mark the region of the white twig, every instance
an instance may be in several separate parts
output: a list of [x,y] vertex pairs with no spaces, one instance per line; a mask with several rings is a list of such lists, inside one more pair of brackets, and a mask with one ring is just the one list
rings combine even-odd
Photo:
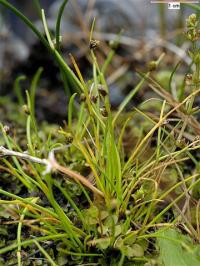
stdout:
[[44,164],[42,165],[47,165],[48,161],[49,160],[43,159],[41,159],[37,157],[32,156],[24,152],[23,153],[10,150],[5,148],[6,147],[0,146],[0,157],[5,156],[16,156],[16,157],[31,161],[35,163]]
[[85,177],[68,168],[57,163],[57,162],[54,155],[54,150],[50,151],[48,158],[49,159],[41,159],[37,157],[35,157],[23,152],[18,152],[11,150],[8,149],[2,146],[0,146],[0,157],[7,156],[15,156],[22,159],[36,163],[38,163],[46,166],[46,168],[44,172],[43,173],[44,175],[53,171],[54,170],[56,170],[70,177],[76,181],[81,183],[88,188],[94,193],[99,195],[102,197],[104,197],[103,193],[98,189]]

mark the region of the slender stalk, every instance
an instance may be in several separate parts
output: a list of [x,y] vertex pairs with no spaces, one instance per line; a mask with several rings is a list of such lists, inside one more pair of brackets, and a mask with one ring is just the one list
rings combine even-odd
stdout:
[[159,128],[162,123],[175,111],[178,109],[190,99],[196,95],[200,92],[200,89],[191,94],[180,103],[177,105],[170,111],[164,116],[162,118],[149,132],[143,139],[132,154],[127,162],[124,167],[124,172],[130,164],[137,155],[141,148],[144,144],[149,138],[157,128]]
[[16,8],[11,4],[8,1],[4,0],[0,0],[0,4],[11,10],[13,12],[30,28],[36,35],[49,51],[49,47],[48,43],[45,38],[40,31],[38,31],[34,24],[25,16]]
[[60,47],[60,30],[61,20],[65,7],[68,2],[68,0],[64,0],[61,6],[60,6],[57,18],[56,25],[56,47],[59,51]]
[[[61,233],[59,234],[49,235],[40,237],[36,237],[33,239],[31,239],[20,242],[20,246],[24,246],[34,244],[34,240],[40,241],[57,240],[63,239],[69,236],[67,235],[69,234],[63,233],[65,234]],[[1,249],[0,250],[0,255],[4,254],[4,253],[12,251],[12,250],[17,248],[18,244],[17,242],[14,243],[8,246]]]
[[38,241],[34,239],[33,241],[34,243],[39,249],[47,259],[49,263],[53,266],[57,266],[59,265],[55,263],[50,256],[45,250],[38,242]]
[[[28,209],[29,208],[25,207],[20,217],[20,220],[18,224],[17,235],[17,254],[18,266],[22,266],[21,259],[21,234],[23,222],[25,216]],[[37,199],[34,199],[30,202],[36,203]]]

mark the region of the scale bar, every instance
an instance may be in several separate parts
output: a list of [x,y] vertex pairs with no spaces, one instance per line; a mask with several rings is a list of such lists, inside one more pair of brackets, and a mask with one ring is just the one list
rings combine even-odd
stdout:
[[168,2],[175,3],[192,3],[190,4],[195,3],[195,4],[199,3],[199,0],[175,0],[177,1],[169,0],[151,0],[152,5],[153,4],[156,3],[154,4],[161,3],[170,3]]

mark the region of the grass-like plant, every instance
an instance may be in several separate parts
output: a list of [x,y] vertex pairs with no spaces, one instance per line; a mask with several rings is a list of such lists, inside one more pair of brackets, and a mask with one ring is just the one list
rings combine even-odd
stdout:
[[[139,73],[141,80],[120,105],[117,112],[112,112],[109,97],[109,88],[106,83],[105,70],[115,50],[112,50],[103,66],[98,64],[95,54],[95,48],[99,43],[93,39],[93,23],[89,41],[93,78],[86,82],[80,71],[75,59],[71,56],[76,75],[67,65],[60,51],[60,24],[63,11],[67,1],[63,1],[59,11],[56,27],[55,44],[49,31],[44,10],[40,10],[46,37],[18,10],[7,1],[0,0],[0,4],[10,9],[27,24],[54,57],[60,68],[64,83],[79,89],[81,96],[80,104],[75,106],[76,93],[71,96],[68,105],[68,118],[66,126],[58,129],[55,135],[37,123],[35,115],[35,94],[42,71],[40,67],[32,81],[30,90],[26,92],[26,101],[22,96],[19,83],[22,77],[15,81],[15,91],[20,105],[23,105],[23,112],[19,113],[19,119],[26,121],[26,130],[25,145],[21,146],[16,137],[11,135],[8,126],[1,124],[1,129],[4,145],[0,147],[1,164],[0,168],[3,179],[15,180],[16,185],[23,187],[25,196],[7,190],[4,186],[0,187],[2,216],[7,219],[1,224],[6,238],[10,225],[16,225],[16,238],[0,248],[1,260],[2,265],[31,265],[31,258],[45,265],[177,265],[177,258],[185,265],[199,265],[199,244],[194,245],[194,241],[199,242],[199,181],[200,171],[198,158],[200,145],[199,132],[200,125],[195,116],[200,109],[194,106],[199,91],[200,73],[198,17],[194,14],[188,17],[186,35],[193,45],[189,54],[195,67],[194,72],[186,75],[184,86],[178,88],[176,99],[161,87],[151,74],[166,55],[162,54],[158,60],[151,62],[147,73]],[[159,110],[152,112],[145,111],[148,101],[128,113],[124,112],[125,107],[145,83],[160,96],[154,103],[159,105]],[[177,225],[180,225],[187,236],[183,235]],[[28,230],[28,237],[23,234],[24,229]],[[187,170],[187,165],[192,163],[193,167]],[[165,246],[169,255],[165,255]],[[17,254],[12,258],[10,254]],[[172,76],[176,75],[174,69]]]

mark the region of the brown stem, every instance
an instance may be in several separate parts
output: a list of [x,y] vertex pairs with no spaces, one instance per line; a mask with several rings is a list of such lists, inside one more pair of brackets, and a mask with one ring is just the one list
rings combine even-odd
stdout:
[[76,181],[78,181],[83,184],[83,185],[87,187],[96,194],[101,195],[99,196],[104,197],[104,194],[98,189],[94,186],[83,176],[66,167],[60,165],[54,160],[53,160],[50,162],[53,168],[58,171],[67,175],[72,178]]

